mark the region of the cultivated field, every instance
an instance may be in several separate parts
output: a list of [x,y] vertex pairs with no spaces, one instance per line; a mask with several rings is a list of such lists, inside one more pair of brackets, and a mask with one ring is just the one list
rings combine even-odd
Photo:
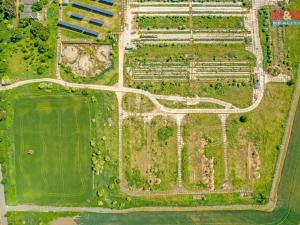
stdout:
[[71,204],[82,203],[91,197],[93,185],[92,186],[91,153],[89,143],[91,137],[89,107],[88,103],[82,97],[72,97],[46,96],[44,97],[33,97],[21,98],[15,102],[14,123],[15,157],[16,171],[16,185],[18,202],[24,203],[55,204]]

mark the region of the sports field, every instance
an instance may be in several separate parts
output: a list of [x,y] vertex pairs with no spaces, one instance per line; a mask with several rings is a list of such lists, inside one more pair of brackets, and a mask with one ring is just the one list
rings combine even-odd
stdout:
[[81,97],[43,96],[45,97],[28,97],[18,99],[15,104],[14,121],[15,154],[16,176],[16,184],[17,198],[20,203],[53,204],[75,204],[85,202],[91,197],[92,189],[91,153],[89,143],[91,134],[90,125],[89,105],[85,99]]

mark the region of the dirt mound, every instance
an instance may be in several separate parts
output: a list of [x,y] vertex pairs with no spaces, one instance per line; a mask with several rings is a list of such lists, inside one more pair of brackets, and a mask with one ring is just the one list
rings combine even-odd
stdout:
[[202,170],[202,183],[206,185],[207,185],[208,189],[211,191],[215,190],[214,181],[214,176],[213,159],[209,159],[205,156],[204,152],[206,144],[207,146],[207,142],[205,139],[201,139],[199,145],[199,151],[198,149],[200,160],[201,160]]
[[253,148],[250,151],[250,156],[249,160],[251,168],[251,178],[256,180],[259,179],[260,179],[260,167],[261,163],[259,155],[257,151]]
[[66,61],[67,62],[71,64],[75,63],[75,62],[79,55],[79,52],[77,48],[73,46],[67,46],[67,47],[63,49],[62,56]]
[[50,225],[77,225],[77,224],[74,220],[74,219],[70,217],[65,217],[67,218],[62,218],[55,220],[51,222],[50,221]]

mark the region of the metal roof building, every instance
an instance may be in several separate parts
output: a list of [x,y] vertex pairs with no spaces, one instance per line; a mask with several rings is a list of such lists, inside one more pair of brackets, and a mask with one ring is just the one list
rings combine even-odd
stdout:
[[106,16],[111,17],[113,17],[114,13],[103,9],[96,8],[96,7],[80,3],[76,2],[75,2],[71,4],[73,5],[71,6],[78,8],[92,12]]

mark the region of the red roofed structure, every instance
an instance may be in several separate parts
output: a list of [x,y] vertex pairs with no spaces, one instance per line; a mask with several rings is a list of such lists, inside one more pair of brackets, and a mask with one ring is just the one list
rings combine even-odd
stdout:
[[284,11],[273,10],[271,16],[273,21],[274,20],[283,20],[284,16]]

